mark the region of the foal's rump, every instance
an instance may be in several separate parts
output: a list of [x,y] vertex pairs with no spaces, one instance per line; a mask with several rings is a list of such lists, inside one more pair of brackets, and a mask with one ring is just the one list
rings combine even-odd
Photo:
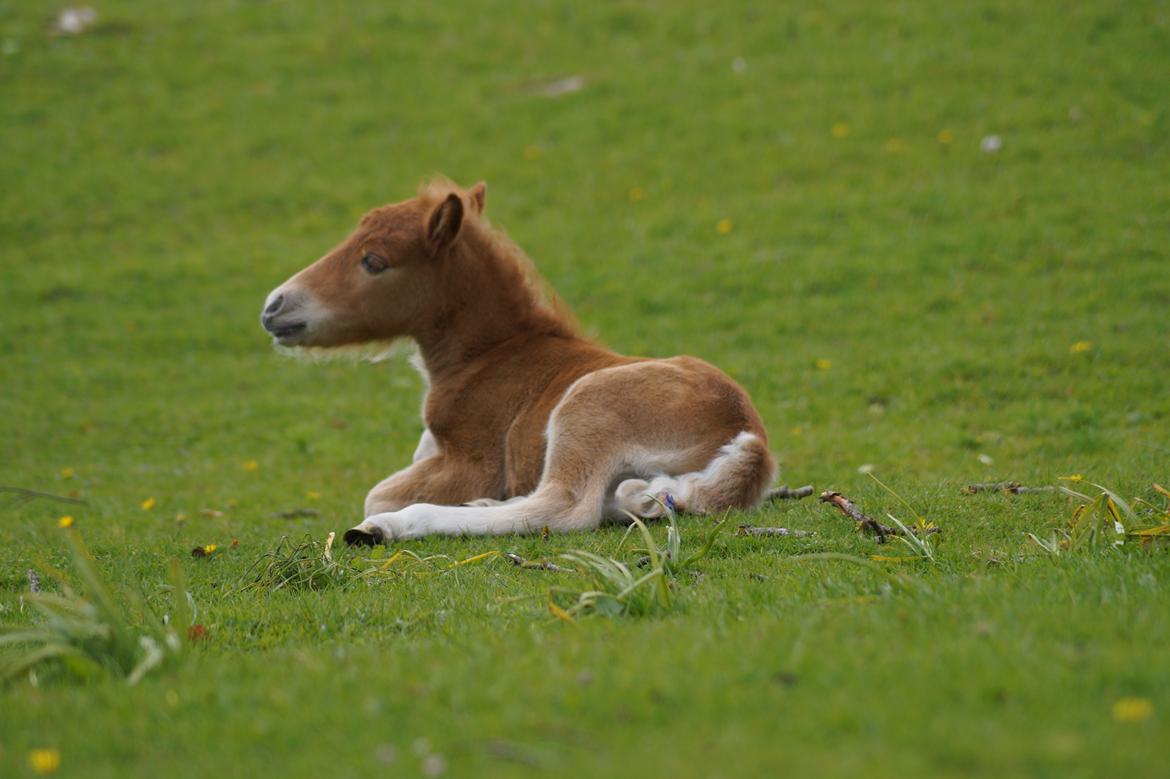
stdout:
[[745,393],[726,375],[707,363],[689,356],[660,360],[649,360],[598,370],[575,382],[554,411],[548,426],[548,452],[542,484],[568,487],[589,505],[591,518],[598,516],[598,491],[607,516],[618,518],[625,511],[644,517],[660,516],[668,499],[680,510],[701,513],[757,505],[775,476],[775,463],[768,449],[763,425]]

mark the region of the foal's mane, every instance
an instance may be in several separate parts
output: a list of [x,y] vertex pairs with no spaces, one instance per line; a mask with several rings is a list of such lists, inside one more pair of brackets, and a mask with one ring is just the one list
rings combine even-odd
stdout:
[[[518,313],[528,309],[532,317],[532,325],[551,334],[581,337],[579,325],[571,309],[540,274],[527,254],[501,230],[494,228],[486,218],[468,204],[464,196],[465,205],[462,232],[458,242],[460,251],[472,255],[468,260],[472,262],[489,262],[494,265],[498,278],[504,285],[503,289],[493,290],[493,294],[511,295],[510,303]],[[440,176],[425,180],[420,184],[418,195],[427,212],[452,193],[467,194],[450,180]]]

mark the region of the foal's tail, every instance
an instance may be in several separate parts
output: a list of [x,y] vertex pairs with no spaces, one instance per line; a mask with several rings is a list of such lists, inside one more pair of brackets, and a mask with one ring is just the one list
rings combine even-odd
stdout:
[[733,508],[752,508],[762,501],[776,474],[776,462],[761,436],[745,431],[722,447],[703,470],[673,476],[665,475],[646,480],[638,478],[628,479],[618,485],[611,502],[607,503],[606,515],[620,520],[622,514],[627,512],[645,518],[655,518],[662,515],[671,503],[676,510],[688,513],[712,514]]
[[777,473],[777,465],[764,440],[753,432],[740,432],[729,444],[721,448],[719,453],[703,471],[676,478],[690,489],[683,497],[686,510],[693,513],[713,513],[733,508],[744,509],[755,507],[762,502]]

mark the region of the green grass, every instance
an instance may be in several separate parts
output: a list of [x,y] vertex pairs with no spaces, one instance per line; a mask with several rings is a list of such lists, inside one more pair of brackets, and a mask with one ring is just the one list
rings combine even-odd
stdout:
[[[877,4],[857,0],[808,9],[704,3],[370,3],[100,2],[98,27],[75,39],[47,34],[58,4],[0,1],[0,483],[83,497],[85,507],[0,497],[0,623],[33,624],[25,570],[70,562],[57,517],[71,513],[108,582],[162,605],[170,560],[179,557],[208,638],[132,687],[115,675],[79,682],[45,672],[0,688],[0,776],[27,776],[32,749],[59,749],[61,776],[366,776],[381,769],[412,776],[437,754],[450,774],[609,776],[620,771],[692,776],[1163,776],[1170,729],[1170,556],[1129,544],[1052,556],[1027,539],[1066,526],[1077,501],[1063,494],[961,495],[965,483],[1003,479],[1046,485],[1073,473],[1162,506],[1149,483],[1170,481],[1169,213],[1170,209],[1170,7],[1164,2]],[[256,321],[266,292],[340,240],[367,207],[412,195],[418,179],[439,170],[463,182],[489,181],[488,214],[526,249],[591,332],[624,353],[698,355],[720,364],[754,395],[789,483],[842,491],[873,517],[916,518],[857,469],[864,464],[943,532],[932,540],[935,562],[879,563],[881,570],[796,555],[906,553],[855,535],[851,522],[814,498],[728,520],[816,531],[808,538],[741,538],[727,531],[671,592],[671,610],[640,617],[555,619],[546,608],[549,587],[584,588],[572,574],[517,568],[502,560],[312,589],[246,587],[282,536],[318,541],[355,523],[368,487],[408,461],[419,434],[419,381],[402,358],[378,365],[300,363],[274,355]],[[541,560],[578,548],[632,562],[617,527],[575,537],[420,540],[406,548],[459,561],[494,548]],[[585,89],[556,99],[539,95],[540,84],[577,73]],[[1151,716],[1118,722],[1112,706],[1125,697],[1149,700]],[[706,538],[708,519],[680,521],[688,550]],[[981,152],[981,138],[1002,136],[999,153]],[[274,517],[305,506],[317,516]]]

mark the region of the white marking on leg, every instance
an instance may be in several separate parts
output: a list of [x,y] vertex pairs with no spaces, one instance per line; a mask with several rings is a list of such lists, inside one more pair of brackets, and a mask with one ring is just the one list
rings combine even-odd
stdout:
[[377,529],[384,540],[417,538],[429,535],[499,535],[503,534],[533,532],[540,529],[541,525],[531,512],[519,502],[486,507],[444,506],[429,504],[414,504],[398,511],[378,514],[369,517],[357,528],[369,533],[371,527]]

